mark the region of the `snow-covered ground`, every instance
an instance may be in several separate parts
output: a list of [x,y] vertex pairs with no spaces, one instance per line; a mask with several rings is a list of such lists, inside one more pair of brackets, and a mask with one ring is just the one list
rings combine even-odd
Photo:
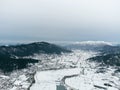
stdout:
[[[80,72],[79,76],[71,78],[66,79],[66,81],[65,81],[67,85],[68,85],[79,90],[120,90],[120,78],[116,76],[112,75],[114,73],[114,69],[109,68],[107,71],[108,72],[102,73],[96,73],[97,69],[97,68],[94,67],[93,69],[91,68],[85,68],[81,69],[81,74]],[[83,72],[84,69],[84,74]],[[93,67],[92,65],[91,67]]]
[[37,72],[35,76],[35,81],[36,81],[34,85],[32,86],[30,90],[56,90],[56,86],[57,82],[55,82],[60,80],[65,76],[69,75],[78,74],[79,73],[79,69],[77,68],[74,69],[67,69],[57,70],[45,71]]
[[[50,62],[49,62],[44,66],[47,66],[48,71],[38,71],[35,76],[35,82],[30,89],[31,90],[57,90],[56,86],[57,86],[56,80],[57,81],[61,81],[64,76],[68,76],[77,74],[79,75],[75,77],[67,78],[65,80],[65,86],[74,88],[76,90],[120,90],[120,79],[119,75],[114,75],[115,68],[110,67],[106,69],[106,72],[102,73],[98,72],[98,73],[96,72],[100,69],[99,68],[97,63],[87,61],[87,59],[96,55],[98,53],[94,52],[86,51],[81,51],[77,50],[79,51],[74,51],[73,53],[69,54],[64,54],[60,56],[56,56],[55,58],[51,58]],[[58,69],[54,70],[55,67],[61,67]],[[52,70],[48,70],[51,69],[52,67]]]
[[[42,71],[37,72],[35,76],[35,82],[36,80],[35,85],[34,83],[30,90],[57,90],[56,87],[56,83],[57,85],[56,81],[58,81],[63,80],[61,79],[65,76],[69,76],[72,75],[79,74],[81,70],[82,69],[78,67],[83,66],[80,64],[85,63],[85,62],[80,63],[82,62],[80,61],[84,61],[89,58],[95,55],[97,53],[93,52],[89,52],[79,51],[74,51],[73,53],[69,54],[64,54],[61,56],[51,59],[51,62],[47,63],[49,64],[51,63],[53,68],[53,66],[56,67],[60,65],[65,65],[65,68],[58,70],[54,70]],[[68,68],[70,69],[64,69],[67,68]],[[51,68],[51,66],[48,67]],[[73,67],[71,68],[69,67]]]

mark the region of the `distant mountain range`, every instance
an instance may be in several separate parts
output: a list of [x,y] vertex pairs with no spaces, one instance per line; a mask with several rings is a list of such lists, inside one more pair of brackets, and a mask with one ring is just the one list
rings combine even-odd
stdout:
[[22,69],[28,67],[29,63],[33,63],[33,64],[38,62],[38,60],[35,60],[31,58],[23,58],[25,57],[34,56],[36,54],[40,55],[41,54],[60,54],[63,52],[67,53],[73,51],[70,51],[70,49],[72,50],[74,49],[96,51],[101,53],[98,56],[90,58],[89,60],[91,61],[95,61],[105,65],[111,65],[120,66],[120,46],[113,46],[112,44],[104,42],[92,42],[88,41],[90,42],[81,42],[68,45],[64,47],[64,48],[57,45],[45,42],[37,42],[26,44],[13,45],[7,46],[0,46],[0,70],[2,70],[4,72],[10,72],[17,69]]
[[120,64],[120,46],[113,46],[107,45],[103,47],[102,46],[101,50],[98,51],[101,52],[98,56],[90,58],[89,60],[91,61],[95,61],[101,63],[101,65],[115,66],[118,66],[119,68]]
[[0,55],[3,55],[16,56],[20,57],[33,55],[36,54],[44,53],[49,54],[60,54],[62,52],[70,52],[70,51],[63,48],[54,44],[52,44],[45,42],[34,42],[36,43],[25,44],[9,46],[0,46]]
[[101,41],[87,41],[83,42],[79,42],[71,44],[66,46],[68,49],[75,49],[91,51],[96,51],[100,53],[98,56],[93,57],[87,60],[91,61],[95,61],[105,65],[116,66],[120,66],[120,45],[115,45],[117,46],[110,44],[112,43]]
[[105,46],[99,51],[102,52],[102,54],[120,54],[120,46],[116,45],[118,46]]
[[36,60],[28,58],[29,59],[23,58],[26,56],[31,56],[35,54],[60,54],[63,52],[72,52],[69,50],[65,49],[62,47],[58,46],[54,44],[52,44],[45,42],[37,42],[33,43],[27,44],[16,45],[4,46],[0,46],[0,69],[5,72],[10,72],[14,70],[19,69],[26,68],[29,63],[35,63],[39,61],[37,60]]
[[64,47],[67,47],[69,49],[74,49],[85,50],[89,51],[87,50],[96,51],[100,51],[106,46],[107,47],[108,46],[112,46],[112,44],[108,42],[100,41],[86,41],[82,42],[78,42],[71,44],[70,44]]

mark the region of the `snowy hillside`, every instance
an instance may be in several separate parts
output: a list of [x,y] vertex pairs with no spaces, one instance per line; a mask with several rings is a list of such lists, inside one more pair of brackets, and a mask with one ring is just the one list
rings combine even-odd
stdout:
[[[104,53],[103,51],[93,50],[90,48],[94,46],[92,43],[89,47],[83,47],[86,49],[72,49],[72,52],[67,53],[63,52],[61,52],[61,50],[66,50],[59,47],[57,47],[59,52],[59,49],[61,53],[61,54],[54,53],[50,54],[46,53],[39,53],[41,54],[35,53],[34,55],[26,56],[23,58],[24,60],[29,59],[39,61],[34,64],[29,63],[27,67],[19,70],[17,69],[14,70],[10,73],[1,72],[0,75],[0,80],[1,84],[0,86],[0,90],[120,90],[120,70],[119,65],[116,65],[116,63],[119,64],[120,57],[120,53],[116,50],[119,50],[120,48],[119,46],[111,46],[108,44],[101,44],[105,47],[104,48],[100,46],[95,44],[95,48],[94,49],[98,48],[104,50]],[[47,52],[48,49],[46,48],[48,48],[54,52],[56,49],[50,45],[47,44],[49,47],[44,46],[44,44],[42,44],[44,48]],[[41,48],[41,43],[39,47],[39,43],[33,43],[32,46],[33,51],[37,51],[34,49],[36,45],[40,48]],[[23,65],[23,60],[18,61],[20,65]],[[19,46],[17,51],[21,50]],[[18,57],[16,57],[15,60],[18,60]],[[111,54],[107,52],[112,51]],[[6,48],[4,52],[7,52]],[[1,49],[4,50],[4,47]],[[27,49],[31,50],[30,48]],[[9,67],[4,67],[7,68]]]
[[[88,51],[90,52],[75,50],[73,53],[60,56],[53,59],[52,58],[50,63],[49,61],[47,65],[49,67],[46,69],[51,69],[53,70],[43,71],[38,71],[36,75],[35,76],[35,81],[36,81],[30,89],[31,90],[72,90],[70,89],[75,90],[119,90],[120,88],[120,81],[119,83],[120,78],[120,76],[119,78],[120,73],[114,73],[115,69],[114,67],[99,67],[99,64],[94,62],[89,62],[87,59],[96,55],[97,55],[97,53]],[[55,70],[56,67],[60,68],[57,71],[57,69]],[[64,88],[64,89],[61,88],[65,87]],[[104,69],[101,69],[102,68]]]

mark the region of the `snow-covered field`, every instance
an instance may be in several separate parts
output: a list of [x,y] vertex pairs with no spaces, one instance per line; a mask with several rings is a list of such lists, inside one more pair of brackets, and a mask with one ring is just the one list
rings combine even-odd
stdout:
[[35,76],[36,83],[34,84],[33,85],[30,90],[56,90],[56,87],[57,81],[61,80],[64,76],[70,75],[77,74],[79,73],[79,69],[77,68],[73,69],[67,69],[57,70],[45,71],[37,72]]
[[97,70],[101,67],[96,67],[99,65],[96,63],[92,62],[88,62],[87,59],[96,55],[97,54],[96,52],[80,51],[74,51],[73,53],[69,54],[64,54],[61,56],[53,58],[51,58],[51,62],[48,62],[48,64],[50,64],[49,68],[54,67],[54,68],[62,65],[66,66],[58,70],[52,70],[42,71],[38,71],[35,76],[35,82],[30,89],[31,90],[57,90],[56,85],[57,87],[58,81],[61,81],[64,76],[68,76],[77,74],[79,75],[75,77],[67,78],[65,80],[65,86],[67,86],[67,88],[71,87],[75,89],[76,90],[120,90],[120,77],[117,77],[120,75],[113,75],[115,69],[111,67],[107,68],[107,71],[103,73],[97,73]]
[[94,72],[97,71],[97,68],[92,68],[94,69],[89,68],[85,68],[84,70],[84,74],[82,71],[79,75],[79,76],[67,79],[66,80],[66,84],[70,86],[79,90],[120,90],[120,78],[116,76],[112,75],[114,73],[114,69],[109,68],[107,72],[103,73],[98,73]]

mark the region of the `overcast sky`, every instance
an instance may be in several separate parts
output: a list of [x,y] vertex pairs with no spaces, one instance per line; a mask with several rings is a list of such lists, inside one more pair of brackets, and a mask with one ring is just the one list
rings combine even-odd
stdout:
[[120,42],[120,0],[0,0],[0,40],[55,40],[60,41],[58,40],[65,41],[75,41],[94,40],[115,41],[116,41]]

